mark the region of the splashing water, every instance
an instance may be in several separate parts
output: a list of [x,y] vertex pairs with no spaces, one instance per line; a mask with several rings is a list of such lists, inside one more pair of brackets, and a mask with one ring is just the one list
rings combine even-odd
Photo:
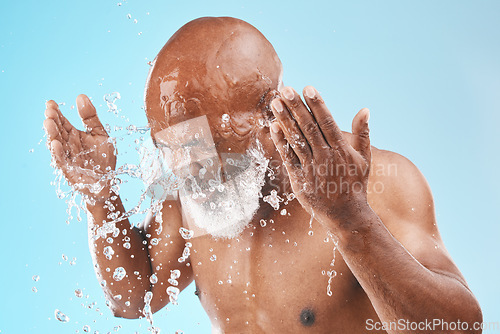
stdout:
[[187,240],[192,238],[194,234],[194,232],[183,227],[180,227],[179,229],[179,233],[180,233],[183,239]]
[[111,246],[107,246],[105,247],[104,248],[103,253],[108,260],[111,260],[115,252],[114,251],[112,247]]
[[70,319],[67,315],[60,311],[61,310],[56,309],[54,313],[55,314],[55,318],[61,322],[66,323],[70,321]]
[[190,255],[190,247],[193,245],[189,242],[186,242],[182,255],[178,258],[178,262],[181,263],[185,262],[188,258]]
[[[76,208],[76,219],[80,221],[80,213],[83,208],[86,213],[86,203],[96,203],[91,197],[80,195],[80,190],[87,189],[92,193],[96,194],[103,190],[104,181],[110,181],[114,192],[119,195],[128,178],[142,181],[144,189],[138,200],[132,202],[132,208],[125,212],[118,211],[109,200],[105,203],[109,209],[108,220],[99,227],[91,229],[93,240],[101,238],[112,242],[121,232],[117,225],[119,221],[130,218],[134,216],[153,212],[158,226],[156,231],[159,236],[162,232],[162,217],[160,213],[166,196],[177,193],[181,185],[178,179],[164,163],[162,153],[151,144],[148,148],[141,136],[133,141],[136,145],[134,149],[139,152],[140,164],[125,164],[105,173],[97,183],[88,185],[80,184],[68,185],[60,170],[55,169],[55,178],[53,182],[58,197],[66,200],[68,217],[67,222],[73,220],[73,213]],[[212,222],[224,221],[228,222],[227,216],[234,211],[243,222],[247,216],[253,217],[255,202],[258,208],[258,201],[263,181],[268,162],[265,158],[259,145],[246,152],[247,157],[221,157],[231,167],[238,168],[244,172],[235,176],[232,180],[239,188],[233,187],[229,184],[224,183],[219,179],[213,179],[209,184],[211,193],[225,192],[225,196],[233,201],[224,200],[223,206],[217,205],[220,201],[214,200],[209,204],[212,212],[224,212],[224,215],[213,216]],[[126,126],[117,126],[111,127],[106,124],[106,129],[111,136],[109,140],[117,148],[116,144],[125,138],[121,133],[131,137],[144,135],[149,131],[149,127],[140,127],[130,124]],[[179,270],[172,270],[168,281],[170,285],[167,290],[170,302],[176,306],[180,291],[178,287]],[[192,245],[188,240],[193,239],[194,231],[183,227],[179,232],[186,242],[179,262],[184,262],[189,258]],[[120,114],[116,103],[121,97],[117,91],[103,96],[109,112],[115,115]],[[113,280],[120,281],[127,276],[126,270],[122,267],[116,267],[113,273]],[[106,246],[103,253],[109,260],[113,258],[116,248],[116,244]],[[59,321],[66,322],[70,319],[57,309],[60,314]],[[73,291],[76,297],[82,298],[83,294],[80,288]],[[157,283],[158,279],[155,274],[149,277],[151,284]],[[152,297],[147,294],[145,298],[145,304],[149,306]],[[248,189],[252,190],[257,196],[253,196],[251,200],[247,200],[249,195]],[[131,248],[130,243],[126,240],[121,244],[126,248]],[[276,194],[274,198],[278,204],[283,200]],[[143,204],[148,204],[147,197],[151,197],[151,203],[145,209]],[[255,170],[244,170],[244,166],[253,166]],[[231,192],[236,193],[238,197],[227,197]],[[223,122],[229,124],[229,117],[224,117]],[[101,285],[106,288],[106,281],[102,280]],[[226,174],[228,181],[234,175]],[[63,188],[69,186],[69,191]],[[63,260],[68,259],[63,254]],[[145,314],[149,312],[146,307]],[[120,150],[122,155],[125,150]],[[71,263],[76,263],[74,258]]]
[[178,285],[178,281],[177,280],[180,276],[181,274],[179,270],[175,269],[176,270],[171,270],[171,274],[169,280],[168,278],[168,283],[174,286],[176,286]]
[[179,288],[178,288],[174,286],[169,286],[167,289],[167,294],[169,295],[169,299],[172,304],[174,305],[178,305],[177,299],[178,301],[178,296],[180,292]]
[[108,112],[110,112],[116,114],[118,113],[118,109],[115,103],[117,101],[115,100],[121,99],[121,97],[120,93],[116,92],[115,92],[108,94],[104,95],[104,100],[106,103],[108,108]]
[[333,244],[334,244],[333,251],[333,258],[330,264],[331,270],[328,270],[326,273],[328,277],[327,295],[332,297],[333,293],[331,287],[331,285],[333,278],[337,276],[337,272],[333,268],[335,264],[336,254],[336,250],[338,246],[338,240],[334,235],[329,232],[327,234],[329,239],[332,240]]
[[113,275],[113,279],[116,281],[121,281],[126,275],[126,270],[122,267],[117,267],[114,272]]
[[274,208],[274,210],[279,210],[280,204],[283,200],[279,195],[278,197],[277,191],[273,189],[269,195],[263,197],[263,201],[266,202]]
[[150,304],[153,297],[153,293],[151,291],[147,291],[144,297],[144,301],[145,305],[142,312],[145,316],[148,322],[150,323],[151,327],[148,328],[149,331],[155,334],[159,334],[160,333],[160,329],[154,326],[153,317],[153,312],[152,312]]

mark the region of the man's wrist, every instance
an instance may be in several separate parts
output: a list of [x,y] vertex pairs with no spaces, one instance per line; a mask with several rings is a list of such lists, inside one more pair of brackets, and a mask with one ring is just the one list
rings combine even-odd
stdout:
[[367,234],[369,230],[372,226],[374,221],[378,220],[378,217],[366,200],[360,199],[351,201],[340,210],[331,210],[327,216],[329,226],[332,226],[332,232],[341,240],[349,243],[352,238],[356,239]]
[[101,192],[98,196],[86,197],[86,204],[87,210],[94,214],[97,211],[114,211],[121,206],[121,201],[119,196],[112,191],[110,191],[105,193]]

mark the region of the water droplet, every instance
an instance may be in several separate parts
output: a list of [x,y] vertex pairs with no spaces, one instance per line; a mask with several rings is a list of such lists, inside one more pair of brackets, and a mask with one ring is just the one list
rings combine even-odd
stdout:
[[169,298],[170,302],[174,305],[177,305],[178,296],[180,292],[180,291],[177,287],[173,286],[169,286],[166,291],[169,296]]
[[267,223],[266,222],[264,219],[261,219],[260,222],[261,227],[265,227]]
[[127,14],[127,18],[130,19],[131,19],[132,15],[131,17],[131,14]]
[[106,246],[103,251],[103,253],[109,261],[110,260],[111,260],[113,255],[114,255],[115,252],[114,251],[112,247],[110,246]]
[[62,312],[60,310],[56,309],[55,311],[55,315],[56,319],[60,321],[61,322],[65,323],[69,322],[70,318]]
[[170,271],[171,275],[171,279],[175,279],[175,280],[179,278],[181,274],[180,270],[176,269]]
[[86,325],[84,326],[83,327],[83,331],[86,332],[90,332],[91,329],[90,326]]
[[287,210],[286,209],[282,209],[280,213],[282,215],[286,215],[287,214]]
[[309,230],[308,233],[309,236],[313,236],[314,232],[311,230]]
[[192,238],[194,233],[192,230],[189,230],[183,227],[180,227],[179,229],[179,233],[180,233],[183,239],[187,240]]
[[62,254],[62,259],[65,261],[69,260],[68,259],[68,257],[64,254]]
[[218,258],[217,257],[215,254],[210,257],[210,261],[214,261]]
[[230,118],[231,117],[227,114],[223,114],[222,117],[222,121],[225,123],[229,122]]
[[129,242],[125,242],[123,245],[124,248],[129,249],[131,248],[131,244]]
[[38,291],[36,287],[32,287],[32,291],[35,293],[39,292]]
[[29,152],[29,153],[33,153],[34,151],[34,149],[30,149]]
[[83,293],[81,289],[76,289],[75,292],[75,296],[79,298],[81,298],[83,295]]
[[151,284],[156,284],[158,282],[158,278],[157,278],[156,274],[152,274],[150,277],[150,280]]
[[39,277],[40,279],[39,275],[35,275],[32,277],[33,281],[37,282],[38,280],[39,282]]
[[126,270],[122,267],[117,267],[114,272],[113,275],[113,279],[116,281],[121,281],[126,275]]
[[278,210],[280,205],[279,203],[284,201],[283,200],[280,196],[277,195],[277,191],[273,189],[270,194],[263,197],[263,201],[266,202],[271,205],[274,209],[274,210]]

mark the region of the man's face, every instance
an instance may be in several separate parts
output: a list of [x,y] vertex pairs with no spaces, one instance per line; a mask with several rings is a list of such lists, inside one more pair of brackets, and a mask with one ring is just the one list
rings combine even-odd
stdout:
[[155,140],[158,146],[162,149],[165,162],[180,181],[179,194],[184,207],[190,209],[191,220],[198,227],[215,236],[224,237],[233,237],[243,229],[250,221],[259,204],[260,190],[263,186],[267,164],[263,152],[259,152],[257,145],[243,153],[217,152],[208,121],[206,116],[200,116],[171,126],[155,134]]

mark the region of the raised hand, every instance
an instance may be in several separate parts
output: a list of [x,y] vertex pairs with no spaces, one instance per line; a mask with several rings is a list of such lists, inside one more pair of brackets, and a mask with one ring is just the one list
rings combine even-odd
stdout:
[[276,119],[271,126],[271,136],[287,170],[294,193],[303,207],[318,220],[324,224],[331,225],[332,220],[340,224],[340,220],[347,219],[359,207],[367,203],[367,187],[371,156],[371,150],[368,124],[369,112],[366,108],[359,111],[353,120],[352,127],[353,141],[348,143],[319,94],[313,87],[309,86],[304,89],[304,95],[307,107],[302,101],[299,95],[290,87],[285,87],[281,92],[281,98],[276,98],[271,104]]
[[111,139],[108,135],[98,117],[95,109],[88,97],[82,94],[78,96],[76,100],[78,112],[86,131],[81,131],[75,128],[62,114],[57,103],[51,100],[46,103],[44,126],[48,139],[48,145],[50,149],[53,163],[60,169],[71,186],[86,195],[98,200],[107,199],[111,193],[112,172],[116,166],[116,159],[115,148]]

